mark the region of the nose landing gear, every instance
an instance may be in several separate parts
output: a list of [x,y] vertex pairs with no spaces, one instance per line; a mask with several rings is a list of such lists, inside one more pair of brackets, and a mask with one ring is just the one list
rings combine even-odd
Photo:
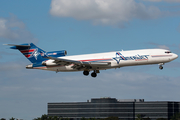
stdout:
[[160,63],[159,65],[159,69],[162,70],[163,68],[162,64],[163,66],[164,64],[165,63]]
[[161,66],[160,64],[159,69],[161,69],[162,71],[163,67],[162,64]]

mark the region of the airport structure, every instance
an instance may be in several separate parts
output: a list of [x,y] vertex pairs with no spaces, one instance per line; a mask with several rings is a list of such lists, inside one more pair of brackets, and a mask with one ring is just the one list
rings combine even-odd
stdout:
[[70,118],[74,120],[79,120],[84,117],[85,118],[102,118],[113,117],[117,117],[121,120],[135,120],[137,115],[141,115],[142,118],[150,118],[151,120],[155,120],[158,118],[164,118],[168,120],[170,120],[173,115],[180,112],[180,102],[166,101],[144,101],[144,99],[129,99],[125,100],[113,98],[91,98],[93,99],[86,101],[88,102],[75,102],[55,103],[48,103],[48,116],[57,116],[66,118]]

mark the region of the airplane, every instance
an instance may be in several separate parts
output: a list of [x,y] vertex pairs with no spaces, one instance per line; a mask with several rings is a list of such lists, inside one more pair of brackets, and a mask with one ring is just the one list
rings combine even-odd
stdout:
[[4,44],[7,45],[12,46],[11,49],[16,49],[20,51],[32,64],[26,66],[27,69],[36,69],[53,71],[60,72],[82,71],[85,76],[88,76],[90,71],[94,71],[91,74],[92,77],[96,77],[98,72],[100,74],[100,70],[104,70],[108,69],[117,68],[128,66],[144,65],[153,64],[158,64],[160,69],[162,70],[165,63],[175,60],[178,56],[177,54],[173,53],[171,53],[171,51],[163,49],[147,49],[133,50],[125,51],[107,52],[103,53],[87,54],[80,55],[66,56],[67,55],[67,51],[66,50],[56,51],[47,52],[36,46],[35,44],[31,43],[26,43],[24,44],[17,45],[13,44]]

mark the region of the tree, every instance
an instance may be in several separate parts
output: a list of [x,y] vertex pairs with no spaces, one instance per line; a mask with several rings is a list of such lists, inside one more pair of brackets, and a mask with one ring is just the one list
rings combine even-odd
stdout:
[[159,119],[155,119],[158,120],[168,120],[165,118],[157,118]]
[[143,118],[143,120],[151,120],[148,116],[147,118]]
[[103,119],[105,120],[119,120],[119,118],[117,117],[109,117],[107,118]]
[[41,116],[41,120],[48,120],[48,115],[45,114]]
[[15,118],[11,117],[13,118],[8,119],[11,120],[15,120]]
[[68,118],[63,118],[63,120],[71,120]]
[[83,117],[83,118],[80,119],[82,120],[87,120],[87,119]]
[[172,116],[171,120],[180,120],[180,113],[177,113],[173,116]]
[[141,114],[137,114],[136,117],[138,117],[134,120],[143,120],[142,115]]
[[145,115],[139,114],[136,115],[137,118],[134,120],[152,120],[148,117],[146,118],[142,118],[146,116]]
[[39,118],[35,118],[32,120],[41,120],[41,118],[37,117]]

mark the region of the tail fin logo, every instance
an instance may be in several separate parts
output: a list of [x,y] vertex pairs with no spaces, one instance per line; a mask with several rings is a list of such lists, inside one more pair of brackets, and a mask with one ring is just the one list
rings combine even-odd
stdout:
[[30,58],[34,57],[37,61],[37,58],[39,54],[37,47],[36,49],[31,49],[25,50],[21,50],[21,53],[24,54],[24,55],[26,58]]
[[35,49],[28,49],[26,50],[20,50],[20,51],[26,58],[30,58],[32,54],[33,52],[34,54]]
[[37,61],[37,58],[39,54],[38,49],[36,49],[31,55],[31,57],[35,56],[34,57]]

